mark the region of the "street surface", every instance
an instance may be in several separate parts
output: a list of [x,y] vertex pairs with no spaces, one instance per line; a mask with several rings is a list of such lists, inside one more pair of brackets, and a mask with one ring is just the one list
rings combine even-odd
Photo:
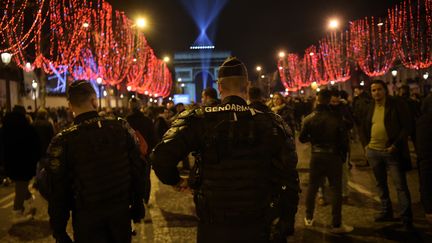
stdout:
[[[408,173],[408,181],[413,203],[414,221],[416,232],[412,233],[403,232],[401,222],[381,223],[375,223],[373,219],[379,207],[378,199],[375,193],[374,179],[369,167],[356,167],[364,162],[359,144],[353,144],[351,160],[354,165],[350,175],[349,188],[349,203],[343,205],[343,222],[356,227],[352,233],[341,236],[332,234],[328,232],[331,219],[331,206],[316,206],[315,225],[312,229],[305,229],[303,220],[305,208],[304,201],[308,183],[309,145],[298,144],[297,148],[299,156],[299,169],[302,192],[296,222],[296,234],[289,238],[289,242],[375,242],[379,243],[394,242],[432,242],[432,226],[426,223],[423,210],[420,203],[417,169]],[[174,242],[195,242],[197,221],[194,215],[194,208],[191,194],[175,192],[171,187],[161,184],[152,172],[152,193],[145,220],[139,227],[137,236],[133,237],[133,242],[153,242],[157,243]],[[4,243],[13,242],[33,242],[37,243],[48,242],[55,242],[51,235],[48,219],[46,202],[36,193],[37,213],[33,221],[12,226],[11,219],[14,195],[13,185],[0,187],[0,242]],[[392,182],[389,182],[393,204],[397,203],[396,194]],[[69,222],[68,231],[72,236],[72,230]]]

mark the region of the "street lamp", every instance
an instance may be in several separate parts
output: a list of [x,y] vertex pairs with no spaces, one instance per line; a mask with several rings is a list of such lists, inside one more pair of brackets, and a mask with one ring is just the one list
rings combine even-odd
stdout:
[[338,29],[340,25],[340,21],[338,19],[334,18],[333,18],[329,20],[328,24],[328,28],[332,30],[334,30]]
[[262,72],[262,67],[261,66],[257,66],[256,69],[256,71],[260,72],[261,70]]
[[423,79],[426,80],[428,79],[429,75],[429,73],[427,72],[423,74]]
[[164,62],[167,63],[171,60],[170,59],[168,56],[165,56],[163,59]]
[[280,51],[278,55],[279,55],[279,58],[284,58],[286,54],[285,53],[284,51]]
[[[10,87],[9,72],[7,72],[6,75],[6,107],[7,111],[11,111],[11,100]],[[10,71],[8,69],[8,64],[11,62],[12,54],[6,52],[1,54],[1,59],[3,63],[4,63],[6,67],[6,71]]]
[[147,25],[147,20],[144,18],[138,18],[136,21],[136,26],[139,28],[145,28]]
[[398,71],[396,70],[392,70],[391,72],[393,79],[393,84],[395,85],[397,81],[396,80],[397,74],[398,76]]
[[102,83],[103,79],[100,77],[99,76],[96,80],[97,84],[98,84],[99,96],[99,111],[101,111],[102,107]]
[[37,110],[37,90],[38,84],[34,79],[32,82],[32,86],[34,97],[35,108],[34,109],[35,113]]

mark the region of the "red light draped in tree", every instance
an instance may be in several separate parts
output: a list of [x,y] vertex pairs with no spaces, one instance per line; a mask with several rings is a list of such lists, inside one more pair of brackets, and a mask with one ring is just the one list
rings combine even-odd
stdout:
[[122,82],[126,77],[133,60],[133,34],[131,21],[127,18],[123,12],[115,11],[113,16],[112,6],[107,3],[103,3],[103,7],[98,14],[106,21],[101,21],[100,25],[97,25],[96,33],[100,35],[96,39],[96,51],[97,61],[99,68],[99,73],[105,83],[113,86]]
[[350,77],[349,49],[348,33],[339,33],[333,32],[327,37],[320,41],[320,50],[325,69],[328,77],[329,81],[342,82],[348,80]]
[[397,6],[391,10],[389,12],[392,34],[397,43],[397,50],[401,61],[405,67],[412,69],[421,69],[430,67],[432,64],[432,0],[407,0]]
[[351,41],[351,47],[355,59],[364,73],[371,77],[381,76],[387,73],[391,68],[397,56],[396,48],[396,44],[392,37],[390,30],[390,26],[387,19],[383,21],[377,21],[373,18],[367,18],[353,22],[350,27]]
[[304,56],[305,68],[307,73],[309,73],[309,83],[315,82],[318,84],[324,84],[328,83],[328,77],[326,72],[324,66],[322,55],[320,51],[318,50],[316,46],[312,45],[306,49]]
[[[53,0],[50,2],[49,13],[49,33],[44,33],[40,32],[38,38],[38,43],[41,45],[36,45],[37,58],[35,64],[38,67],[43,68],[44,72],[51,74],[54,69],[58,70],[60,66],[71,67],[77,61],[82,49],[85,45],[85,38],[86,28],[83,24],[88,24],[91,12],[89,7],[87,1],[77,0]],[[48,34],[50,38],[49,41],[44,40]]]

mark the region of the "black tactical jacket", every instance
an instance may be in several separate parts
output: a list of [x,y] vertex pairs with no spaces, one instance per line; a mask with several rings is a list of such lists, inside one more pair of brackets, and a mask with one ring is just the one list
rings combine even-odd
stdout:
[[142,202],[144,187],[144,161],[140,159],[140,153],[136,138],[133,131],[129,126],[126,121],[113,118],[101,118],[95,111],[85,113],[76,117],[73,126],[61,132],[54,137],[48,149],[46,164],[48,195],[50,222],[53,229],[54,237],[61,237],[65,232],[70,210],[75,213],[84,212],[93,212],[98,215],[109,215],[112,209],[127,207],[132,204]]
[[293,223],[297,208],[299,188],[298,174],[296,170],[297,156],[293,139],[289,128],[280,116],[270,113],[264,113],[249,107],[243,99],[237,96],[229,96],[223,100],[222,104],[212,107],[205,107],[183,112],[164,136],[162,142],[156,146],[151,156],[153,168],[160,180],[165,184],[174,185],[178,183],[180,179],[177,165],[189,152],[196,152],[200,155],[199,170],[200,181],[195,187],[195,201],[200,222],[208,224],[221,224],[229,227],[229,223],[254,222],[258,220],[262,223],[275,195],[283,204],[283,209],[279,216]]
[[310,142],[312,146],[312,152],[317,152],[337,154],[343,155],[346,151],[349,142],[348,135],[348,128],[346,122],[344,122],[342,115],[331,110],[329,106],[325,105],[318,105],[315,110],[304,119],[302,128],[299,137],[300,142],[305,143]]

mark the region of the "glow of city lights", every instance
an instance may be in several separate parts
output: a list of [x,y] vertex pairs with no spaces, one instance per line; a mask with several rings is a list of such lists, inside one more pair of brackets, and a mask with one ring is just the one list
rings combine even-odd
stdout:
[[130,96],[133,98],[135,98],[135,95]]
[[330,84],[333,85],[335,84],[335,81],[331,80],[333,81],[330,81]]
[[193,50],[206,50],[215,49],[215,46],[211,45],[207,45],[209,46],[191,46],[190,49]]
[[153,102],[153,98],[150,98],[149,101],[152,102]]
[[185,87],[185,84],[183,83],[182,82],[181,87]]
[[363,82],[362,80],[360,83],[360,86],[364,86],[365,84],[364,80]]
[[316,88],[317,90],[318,86],[317,82],[312,82],[311,84],[311,88],[315,90]]
[[177,81],[180,82],[183,80],[180,78],[178,78]]
[[1,53],[1,59],[4,64],[7,65],[11,62],[12,54],[11,54],[7,52],[3,52],[5,53]]
[[322,89],[318,88],[316,90],[317,92],[321,92],[319,91]]
[[265,75],[261,75],[261,78],[265,78]]
[[156,99],[155,98],[154,103],[157,103],[159,101]]
[[85,22],[84,22],[82,26],[85,28],[88,28],[89,27],[89,23]]
[[101,85],[103,80],[101,77],[98,77],[96,80],[97,84]]
[[157,92],[155,95],[154,93],[154,97],[158,97],[158,96]]
[[256,69],[259,73],[262,69],[262,67],[261,66],[257,66]]
[[279,54],[278,54],[280,58],[286,57],[284,56],[286,55],[284,51],[280,51]]
[[131,86],[127,86],[127,90],[130,92],[132,89],[132,87]]
[[396,70],[392,70],[391,73],[393,77],[396,77],[398,73],[398,71]]
[[25,64],[25,68],[29,70],[30,69],[32,68],[31,64],[32,63],[28,62]]
[[304,90],[301,90],[300,93],[303,94],[304,94]]
[[310,52],[309,54],[310,56],[314,56],[316,54],[314,52]]
[[428,79],[429,75],[429,73],[427,72],[423,74],[423,79],[426,80]]
[[285,88],[285,92],[288,92],[289,91],[288,87],[286,90]]
[[140,18],[136,20],[136,23],[137,27],[141,28],[145,28],[147,26],[147,22],[146,19],[142,18]]
[[120,98],[123,99],[124,97],[123,93],[122,95],[121,93]]
[[270,94],[270,98],[273,98],[274,95],[272,94]]
[[137,59],[135,58],[134,57],[133,62],[137,62]]
[[171,60],[170,59],[168,56],[165,56],[163,59],[164,62],[167,63]]
[[103,95],[105,98],[108,94],[106,90],[103,91]]
[[171,101],[172,99],[172,97],[167,98]]
[[32,85],[33,89],[37,89],[38,85],[38,83],[34,80],[32,80]]
[[146,91],[144,93],[145,95],[149,95],[147,94],[150,92]]
[[339,28],[340,23],[338,19],[334,18],[332,19],[330,19],[328,23],[328,25],[329,29],[334,30],[338,28]]

